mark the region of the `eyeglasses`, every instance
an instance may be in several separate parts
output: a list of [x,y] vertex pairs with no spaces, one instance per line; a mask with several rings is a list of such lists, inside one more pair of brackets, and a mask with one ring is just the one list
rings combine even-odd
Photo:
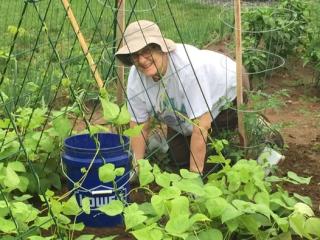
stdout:
[[140,50],[131,54],[131,56],[133,60],[133,61],[137,61],[138,60],[140,56],[144,56],[142,57],[147,58],[151,56],[152,55],[152,51],[156,50],[157,48],[151,45],[149,45]]

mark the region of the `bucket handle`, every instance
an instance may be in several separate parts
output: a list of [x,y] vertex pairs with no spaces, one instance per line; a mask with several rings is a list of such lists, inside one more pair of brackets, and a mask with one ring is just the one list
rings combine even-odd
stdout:
[[110,190],[104,189],[106,190],[97,190],[91,191],[91,194],[94,195],[111,194],[113,191],[114,190]]

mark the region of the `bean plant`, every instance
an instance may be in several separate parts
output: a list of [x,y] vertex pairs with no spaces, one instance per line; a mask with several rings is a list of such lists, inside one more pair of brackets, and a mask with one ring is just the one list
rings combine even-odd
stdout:
[[[0,154],[1,158],[0,169],[0,184],[1,188],[0,203],[0,225],[1,239],[14,239],[17,237],[24,239],[55,239],[64,235],[84,228],[83,224],[77,224],[68,217],[79,215],[79,210],[74,203],[75,199],[71,198],[67,201],[63,202],[57,202],[58,197],[48,188],[53,188],[56,190],[61,190],[61,180],[59,172],[59,159],[61,140],[67,136],[71,128],[71,124],[66,118],[62,111],[54,111],[49,115],[47,107],[42,107],[33,109],[27,107],[17,109],[17,111],[9,117],[0,120],[0,133],[1,145]],[[39,200],[47,205],[43,209],[41,205],[36,204]],[[49,234],[44,234],[51,237],[40,237],[47,231],[53,231]],[[45,129],[43,127],[47,119],[49,120]]]
[[197,239],[291,239],[291,236],[296,235],[310,239],[320,238],[320,218],[314,216],[310,199],[297,194],[291,195],[282,188],[280,183],[286,181],[296,184],[308,184],[311,179],[298,176],[290,171],[286,177],[265,176],[265,166],[261,166],[254,160],[248,160],[242,159],[232,166],[229,159],[225,159],[221,153],[222,148],[228,142],[221,140],[217,140],[212,144],[218,154],[209,157],[209,162],[223,165],[222,169],[218,172],[210,174],[204,181],[200,176],[185,169],[181,169],[179,174],[164,172],[156,165],[151,165],[148,160],[139,160],[139,178],[140,186],[131,191],[144,191],[149,198],[146,202],[125,204],[119,200],[114,200],[108,205],[101,207],[101,211],[108,215],[123,214],[126,230],[139,240],[182,239],[190,240]]

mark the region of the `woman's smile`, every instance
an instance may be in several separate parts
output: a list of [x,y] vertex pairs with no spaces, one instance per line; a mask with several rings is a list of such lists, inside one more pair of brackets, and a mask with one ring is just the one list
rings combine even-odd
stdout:
[[138,64],[138,69],[146,75],[146,76],[151,77],[152,77],[158,73],[158,71],[154,63],[155,62],[150,61],[149,63],[145,64]]
[[150,63],[144,64],[139,64],[139,68],[143,69],[147,69],[153,65],[153,63],[151,60]]
[[151,46],[148,46],[137,52],[132,54],[132,57],[134,64],[145,76],[153,78],[156,81],[160,79],[165,73],[167,69],[167,54],[163,53],[159,48],[155,48]]

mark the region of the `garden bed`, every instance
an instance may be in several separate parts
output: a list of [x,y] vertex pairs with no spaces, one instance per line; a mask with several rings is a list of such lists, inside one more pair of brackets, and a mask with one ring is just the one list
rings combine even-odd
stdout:
[[[283,185],[286,190],[293,193],[294,192],[304,196],[309,196],[313,203],[313,209],[317,217],[320,215],[319,205],[320,201],[319,191],[320,175],[319,171],[320,167],[320,96],[319,92],[312,84],[313,73],[312,69],[299,67],[302,64],[291,60],[287,63],[285,68],[274,74],[268,81],[266,91],[270,93],[277,90],[286,89],[290,90],[290,97],[283,99],[286,103],[286,107],[276,112],[272,111],[267,112],[267,116],[273,123],[283,125],[281,132],[287,146],[284,152],[285,160],[280,163],[278,171],[278,176],[285,176],[288,171],[292,171],[303,177],[312,177],[309,185],[296,185],[287,183]],[[82,233],[93,234],[97,236],[107,236],[118,235],[117,239],[125,240],[134,238],[125,232],[124,228],[119,226],[114,228],[87,228]],[[143,201],[144,195],[141,193],[134,193],[132,200],[139,202]]]
[[281,131],[286,143],[288,146],[285,152],[286,159],[279,166],[282,174],[286,174],[287,171],[293,171],[302,176],[312,176],[310,184],[297,186],[292,184],[286,184],[285,187],[289,192],[295,192],[303,195],[308,196],[313,200],[313,209],[318,217],[320,213],[319,208],[320,200],[319,191],[320,175],[319,171],[320,167],[320,91],[312,85],[313,73],[312,69],[305,67],[301,67],[302,64],[292,60],[287,66],[288,70],[284,70],[274,75],[269,83],[268,91],[272,92],[276,89],[288,89],[290,92],[290,98],[285,99],[286,103],[286,107],[277,112],[270,112],[267,114],[271,121],[278,124],[282,123],[285,127]]

